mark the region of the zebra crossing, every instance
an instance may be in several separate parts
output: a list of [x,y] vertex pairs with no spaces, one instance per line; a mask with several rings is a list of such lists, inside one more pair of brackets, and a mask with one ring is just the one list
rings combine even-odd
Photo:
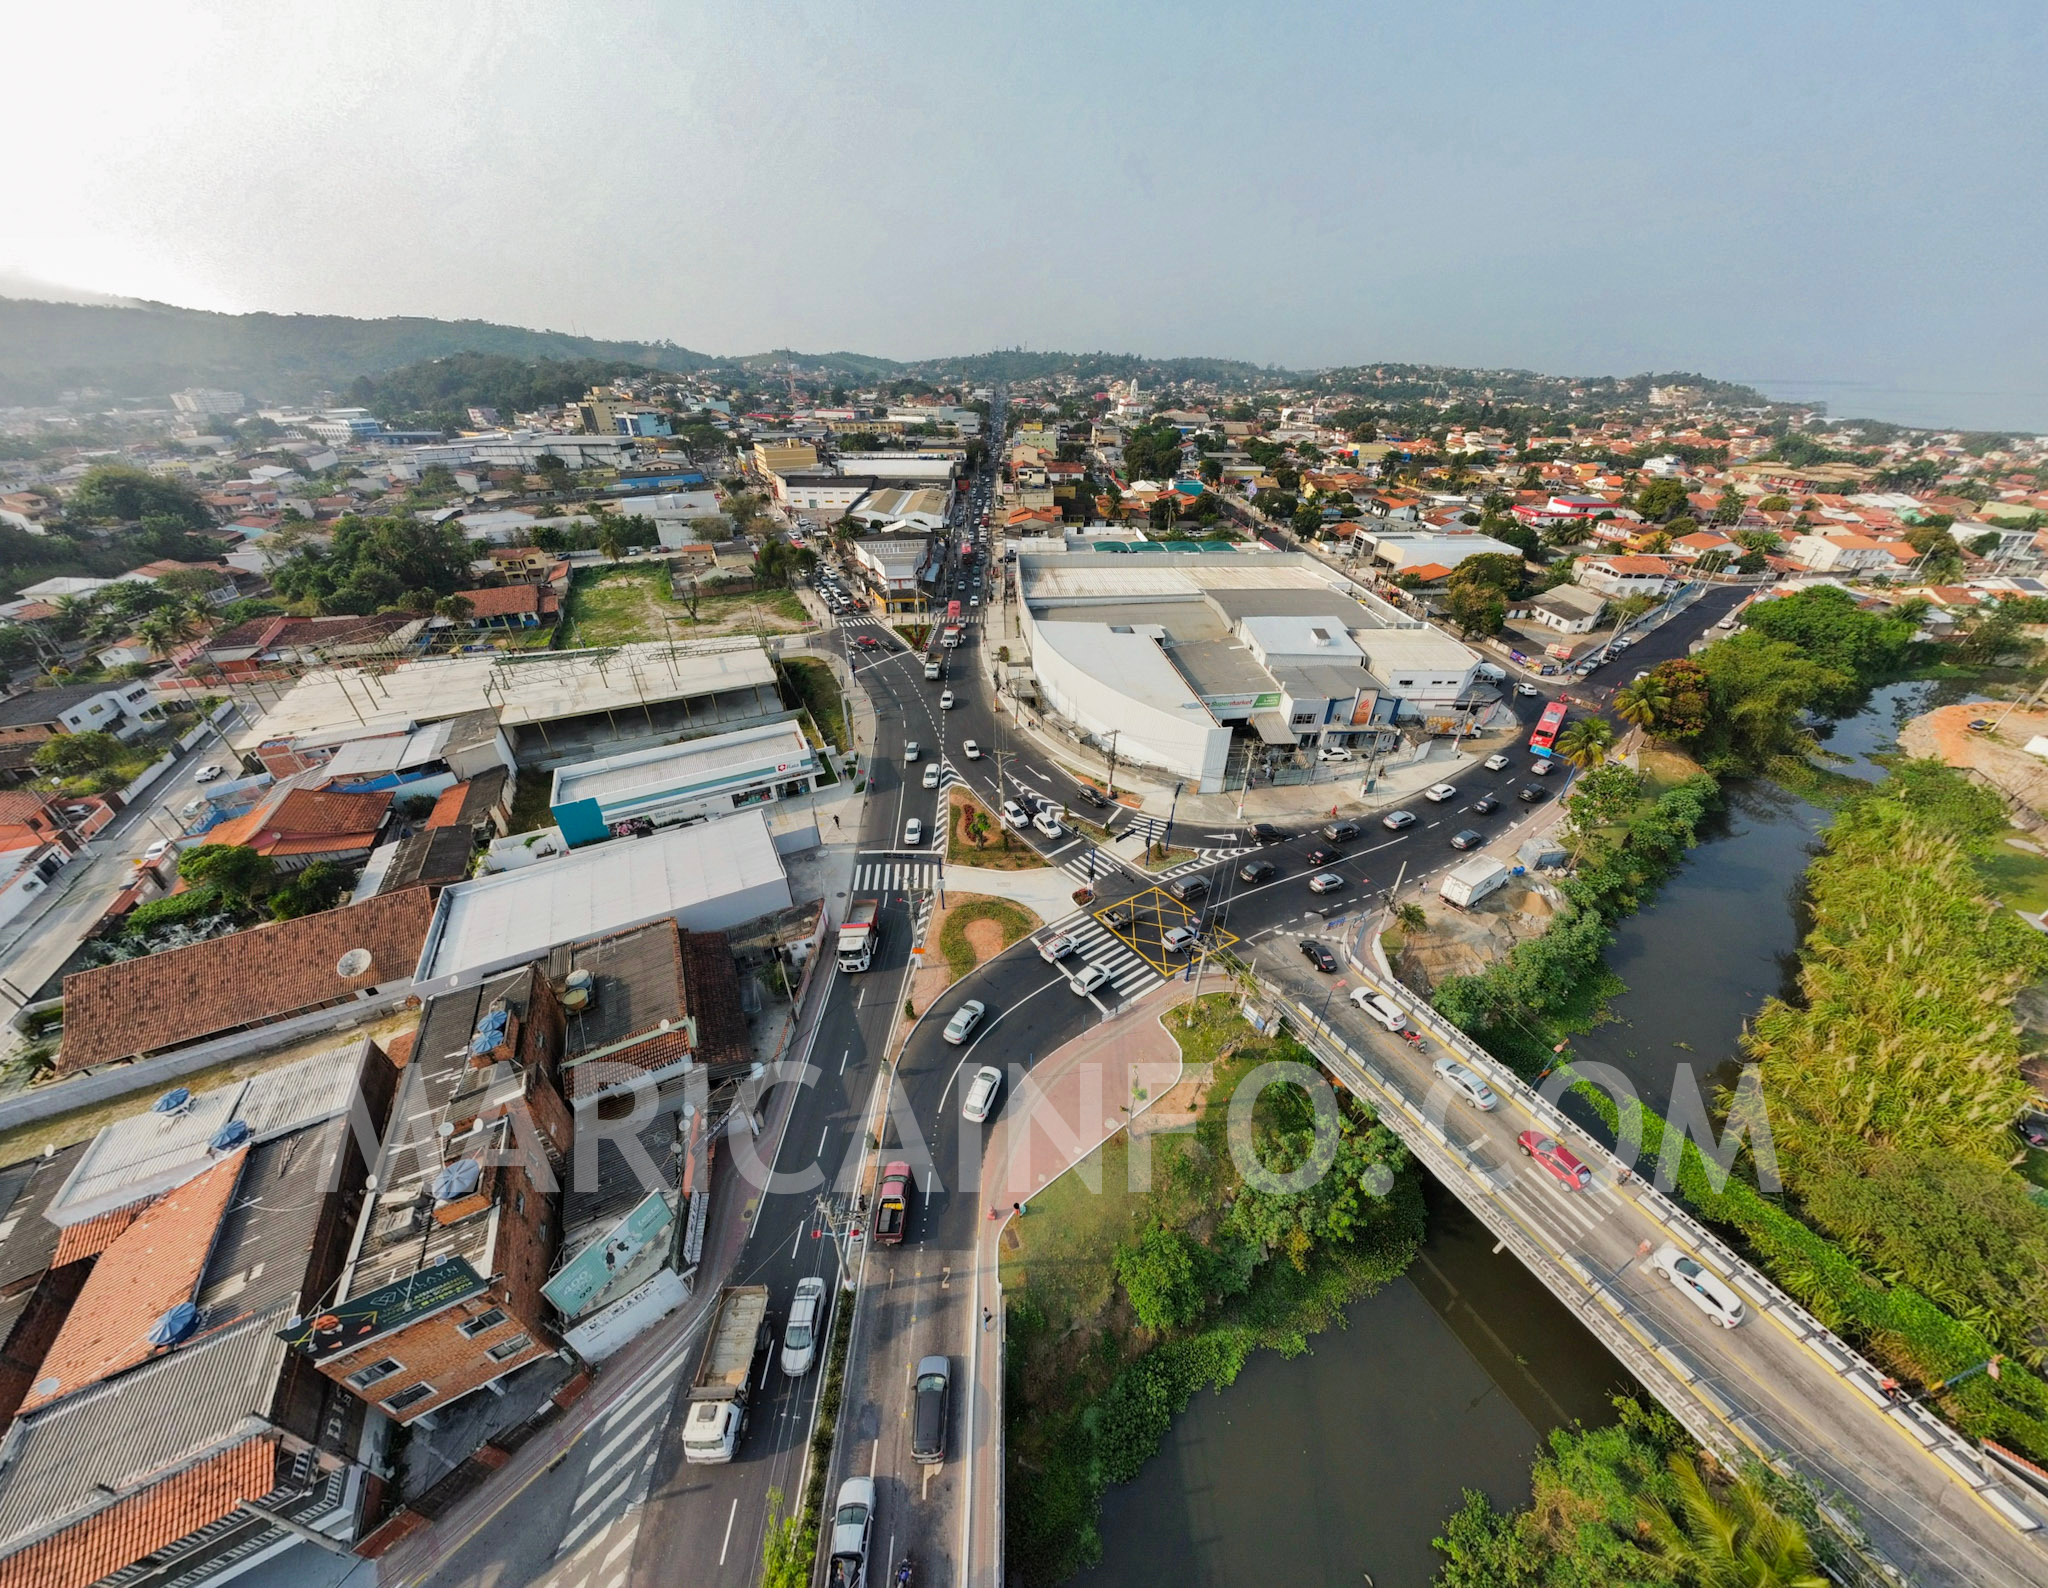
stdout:
[[853,886],[855,892],[904,892],[929,891],[937,887],[940,862],[935,858],[882,857],[856,864]]
[[1092,886],[1132,869],[1114,853],[1084,840],[1056,861],[1057,867],[1083,885]]
[[651,1377],[610,1407],[582,1439],[590,1453],[582,1484],[570,1510],[568,1524],[556,1548],[556,1560],[584,1556],[591,1546],[603,1543],[605,1552],[588,1556],[589,1571],[573,1580],[604,1588],[624,1580],[637,1528],[629,1519],[641,1496],[653,1466],[686,1353],[680,1353],[677,1366]]
[[[1075,957],[1103,968],[1111,979],[1096,996],[1107,1005],[1139,997],[1166,979],[1161,972],[1087,912],[1077,912],[1052,924],[1047,933],[1071,936],[1078,944]],[[1061,963],[1070,975],[1074,968],[1070,959]],[[1115,998],[1101,997],[1101,992],[1113,989]]]

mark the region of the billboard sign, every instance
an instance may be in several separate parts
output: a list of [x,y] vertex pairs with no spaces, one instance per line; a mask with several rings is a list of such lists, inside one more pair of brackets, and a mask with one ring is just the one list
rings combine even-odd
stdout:
[[279,1331],[279,1337],[319,1362],[484,1291],[488,1286],[465,1259],[452,1256],[421,1269],[414,1274],[322,1310]]
[[542,1293],[565,1318],[578,1318],[649,1248],[666,1241],[675,1213],[661,1193],[650,1193],[603,1237],[585,1246],[542,1286]]

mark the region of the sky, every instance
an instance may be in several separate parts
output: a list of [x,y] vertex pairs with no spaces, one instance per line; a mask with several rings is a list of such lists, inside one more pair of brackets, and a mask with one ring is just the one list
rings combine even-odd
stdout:
[[15,0],[0,15],[11,152],[0,208],[0,292],[27,279],[202,308],[472,318],[739,354],[779,347],[915,358],[1012,346],[1231,357],[1301,369],[1382,360],[1595,374],[1689,369],[1900,423],[2048,430],[2048,7],[2035,0],[1757,4],[1126,4],[632,3],[69,4]]

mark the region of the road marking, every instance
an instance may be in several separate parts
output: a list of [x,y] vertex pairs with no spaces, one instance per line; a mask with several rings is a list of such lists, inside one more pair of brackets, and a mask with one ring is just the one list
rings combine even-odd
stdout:
[[850,1053],[850,1047],[843,1052],[841,1063],[839,1067],[839,1074],[844,1074]]
[[656,1399],[651,1401],[620,1427],[615,1435],[589,1459],[588,1471],[598,1472],[609,1457],[615,1453],[641,1426],[654,1413],[662,1409],[663,1401]]
[[718,1563],[722,1566],[726,1564],[733,1528],[736,1518],[738,1500],[736,1495],[729,1512],[728,1522]]

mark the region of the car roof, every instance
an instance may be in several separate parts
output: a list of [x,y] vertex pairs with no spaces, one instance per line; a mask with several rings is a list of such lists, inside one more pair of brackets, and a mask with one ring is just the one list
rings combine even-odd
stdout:
[[917,1366],[916,1375],[920,1378],[930,1373],[938,1373],[950,1376],[950,1357],[935,1355],[921,1358]]

